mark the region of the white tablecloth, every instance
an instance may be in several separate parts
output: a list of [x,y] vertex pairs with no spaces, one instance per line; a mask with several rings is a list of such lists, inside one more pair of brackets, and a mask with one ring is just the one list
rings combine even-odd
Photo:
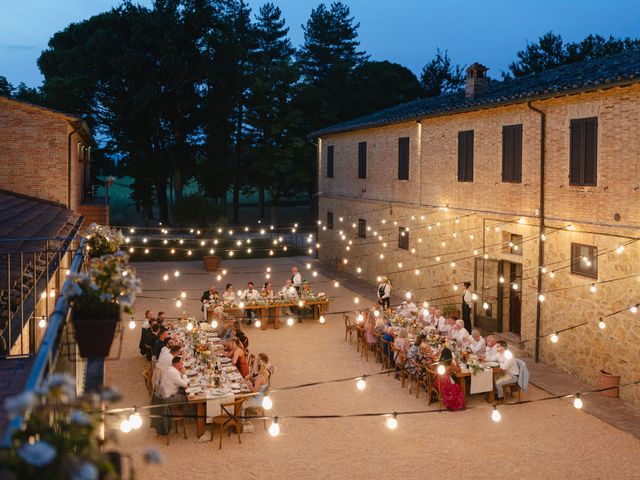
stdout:
[[206,423],[211,423],[211,417],[221,415],[221,409],[220,404],[233,402],[235,398],[235,394],[232,392],[228,392],[230,393],[219,396],[211,397],[212,398],[207,397],[206,404]]
[[493,388],[493,370],[490,368],[487,370],[478,369],[477,373],[471,376],[470,394],[482,393],[491,391]]

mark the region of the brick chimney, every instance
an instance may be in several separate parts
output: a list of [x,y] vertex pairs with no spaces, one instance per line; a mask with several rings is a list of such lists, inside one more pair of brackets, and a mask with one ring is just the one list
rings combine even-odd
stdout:
[[483,65],[476,62],[471,65],[467,68],[466,89],[466,98],[475,98],[483,93],[489,83],[489,79],[486,75],[488,68]]

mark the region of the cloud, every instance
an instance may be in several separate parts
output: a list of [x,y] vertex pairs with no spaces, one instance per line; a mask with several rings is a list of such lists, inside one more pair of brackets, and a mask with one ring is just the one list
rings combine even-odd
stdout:
[[0,45],[0,49],[1,49],[8,53],[15,53],[32,51],[40,49],[38,48],[40,47],[33,45],[10,44],[5,45]]

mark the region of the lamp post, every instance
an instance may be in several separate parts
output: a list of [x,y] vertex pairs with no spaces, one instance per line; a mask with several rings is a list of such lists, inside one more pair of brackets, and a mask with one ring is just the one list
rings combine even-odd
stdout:
[[114,178],[114,177],[110,175],[106,177],[105,178],[105,184],[104,207],[104,225],[108,225],[108,208],[109,200],[108,202],[109,187],[113,184]]

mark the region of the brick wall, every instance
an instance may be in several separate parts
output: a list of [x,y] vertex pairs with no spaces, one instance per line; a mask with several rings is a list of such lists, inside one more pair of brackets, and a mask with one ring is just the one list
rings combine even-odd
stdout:
[[[510,284],[498,284],[498,261],[521,263],[521,334],[526,352],[534,354],[539,236],[540,140],[540,116],[523,104],[441,117],[328,136],[320,141],[320,218],[324,224],[328,210],[334,213],[334,230],[320,230],[320,258],[331,263],[344,258],[348,259],[346,270],[371,282],[373,290],[377,275],[388,274],[398,294],[411,290],[416,298],[440,305],[459,305],[463,281],[472,281],[479,298],[475,310],[481,315],[484,300],[491,304],[493,317],[497,315],[498,289],[508,298]],[[640,379],[640,331],[637,327],[638,317],[627,310],[608,320],[605,331],[598,330],[598,317],[639,302],[640,245],[636,242],[627,246],[621,255],[614,248],[636,236],[640,227],[639,138],[634,129],[640,122],[640,85],[535,102],[535,106],[547,112],[545,190],[547,229],[544,249],[546,272],[542,279],[541,335],[586,321],[590,324],[561,334],[559,343],[553,346],[546,337],[540,341],[541,360],[572,373],[595,386],[601,368],[621,375],[623,383]],[[598,116],[598,185],[594,187],[569,187],[569,123],[571,119]],[[522,184],[501,182],[502,125],[523,124]],[[570,273],[571,242],[593,245],[599,249],[597,280]],[[473,129],[475,133],[474,152],[474,182],[457,182],[457,131]],[[410,181],[397,181],[397,138],[411,135]],[[368,179],[357,180],[357,143],[368,141]],[[523,236],[521,255],[508,253],[504,243],[511,233]],[[334,144],[334,179],[325,178],[326,148]],[[621,395],[640,406],[640,386],[622,388]],[[352,224],[363,217],[370,228],[365,239],[358,239]],[[398,249],[399,226],[409,227],[409,250]],[[503,331],[509,331],[508,300],[504,300]],[[589,288],[593,282],[603,282],[593,294]]]

